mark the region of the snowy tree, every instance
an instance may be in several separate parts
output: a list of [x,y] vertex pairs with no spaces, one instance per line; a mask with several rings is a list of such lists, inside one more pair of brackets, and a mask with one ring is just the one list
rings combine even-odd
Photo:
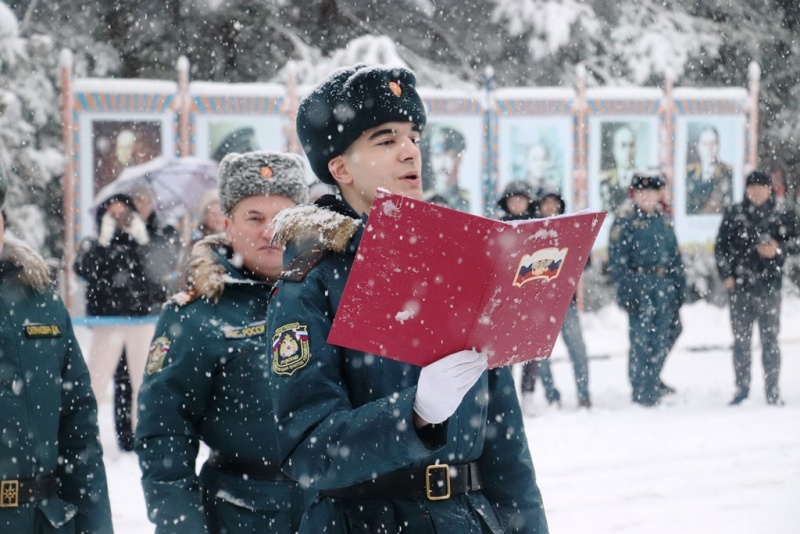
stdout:
[[[47,150],[61,146],[57,117],[57,81],[54,58],[63,46],[74,51],[75,76],[175,79],[176,60],[183,54],[190,59],[192,79],[227,82],[283,81],[289,60],[301,83],[312,83],[333,68],[363,60],[411,66],[417,73],[420,85],[445,88],[480,87],[485,67],[493,66],[497,86],[568,86],[574,83],[578,65],[586,66],[590,85],[660,85],[669,74],[679,86],[747,86],[747,65],[755,59],[762,67],[760,153],[765,165],[782,164],[791,176],[800,176],[800,113],[800,42],[797,38],[800,4],[794,0],[706,0],[640,0],[632,3],[613,0],[488,0],[480,3],[457,0],[402,0],[378,5],[372,0],[148,0],[137,2],[64,2],[60,0],[5,0],[17,16],[11,25],[7,6],[3,18],[6,38],[0,46],[0,64],[4,75],[17,77],[10,95],[3,94],[4,107],[23,118],[5,136],[28,136],[27,150]],[[17,167],[25,161],[52,161],[15,153],[13,160]],[[40,172],[27,171],[17,177],[39,176],[30,184],[50,183]],[[47,205],[44,196],[37,205]]]
[[0,74],[6,81],[0,93],[0,155],[9,173],[10,187],[6,209],[11,229],[38,250],[45,251],[49,225],[45,222],[47,214],[42,203],[54,179],[60,172],[62,164],[62,152],[58,143],[50,143],[46,135],[48,124],[58,121],[57,95],[47,71],[52,68],[52,40],[42,35],[27,39],[20,38],[18,20],[5,3],[0,4]]

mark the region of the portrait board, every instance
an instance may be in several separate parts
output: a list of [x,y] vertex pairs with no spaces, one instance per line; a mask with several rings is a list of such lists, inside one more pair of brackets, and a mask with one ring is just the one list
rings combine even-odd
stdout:
[[608,233],[616,213],[625,202],[629,194],[629,188],[634,170],[658,167],[659,160],[658,116],[615,116],[613,117],[589,117],[589,208],[608,212],[595,245],[596,248],[606,247],[608,239]]
[[573,182],[572,178],[573,144],[573,120],[572,116],[558,117],[511,116],[498,118],[499,139],[497,196],[499,197],[507,184],[512,181],[521,180],[529,182],[536,193],[543,188],[558,190],[565,201],[567,213],[573,211]]
[[135,114],[131,113],[95,114],[81,114],[78,122],[79,136],[79,171],[80,193],[78,198],[80,238],[92,235],[95,230],[95,225],[91,208],[98,192],[105,186],[115,180],[124,169],[146,163],[164,154],[172,154],[174,150],[174,135],[173,124],[169,117],[162,114]]
[[484,214],[483,188],[481,178],[483,174],[483,120],[481,116],[429,116],[420,143],[420,148],[422,155],[422,176],[424,195],[426,200],[462,211],[480,215]]
[[682,116],[676,118],[674,192],[674,211],[676,222],[676,232],[681,243],[706,243],[714,239],[725,207],[741,200],[743,195],[744,140],[746,124],[745,115],[715,116],[698,117]]
[[285,130],[288,120],[285,115],[211,115],[197,116],[195,120],[196,146],[197,155],[201,157],[219,161],[227,154],[231,152],[241,153],[257,150],[265,150],[282,152],[287,150],[287,136]]

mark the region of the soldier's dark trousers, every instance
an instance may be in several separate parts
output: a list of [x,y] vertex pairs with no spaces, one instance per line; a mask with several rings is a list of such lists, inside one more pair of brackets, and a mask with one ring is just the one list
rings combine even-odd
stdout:
[[[577,309],[576,303],[572,301],[568,309],[560,332],[568,351],[569,357],[572,362],[576,385],[579,400],[590,400],[588,358]],[[560,400],[560,393],[555,386],[549,360],[543,360],[534,362],[527,362],[523,368],[522,392],[533,392],[535,388],[535,382],[538,375],[541,379],[548,402],[555,402]]]
[[666,358],[674,342],[674,327],[676,303],[675,292],[666,279],[661,278],[644,282],[638,308],[629,314],[629,338],[630,346],[628,371],[632,390],[632,401],[648,405],[656,404],[661,396],[659,387],[660,377]]
[[779,378],[781,359],[778,337],[780,329],[780,316],[781,300],[780,289],[760,288],[756,290],[738,290],[730,294],[730,304],[731,324],[734,337],[733,352],[733,362],[737,392],[749,393],[751,381],[751,345],[754,322],[758,323],[762,352],[762,361],[765,378],[765,388],[767,399],[777,399],[779,395]]

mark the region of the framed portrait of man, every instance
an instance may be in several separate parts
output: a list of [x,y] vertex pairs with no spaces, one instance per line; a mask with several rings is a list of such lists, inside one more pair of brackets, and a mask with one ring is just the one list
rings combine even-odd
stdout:
[[79,160],[78,171],[79,193],[76,198],[79,220],[77,237],[82,238],[93,234],[95,224],[91,207],[95,201],[95,197],[102,188],[115,180],[124,169],[146,163],[160,156],[174,153],[175,147],[174,125],[169,114],[119,113],[82,113],[78,120],[78,150]]
[[629,190],[634,170],[657,166],[659,161],[657,117],[619,117],[607,118],[596,117],[590,119],[589,158],[589,190],[590,208],[609,212],[610,217],[615,214],[628,197]]
[[420,148],[422,155],[422,181],[425,200],[468,213],[483,214],[483,191],[481,182],[482,170],[482,122],[480,117],[453,117],[441,118],[429,115],[420,143]]
[[674,193],[674,209],[679,239],[683,242],[707,242],[715,233],[725,208],[741,199],[743,192],[743,174],[745,147],[744,138],[746,125],[745,116],[681,116],[676,119]]
[[567,211],[572,211],[573,191],[572,169],[573,151],[573,120],[572,116],[550,117],[511,116],[499,118],[499,168],[497,189],[499,193],[510,181],[521,180],[529,181],[535,191],[557,189],[565,201]]
[[162,121],[140,120],[98,120],[91,123],[91,133],[93,153],[94,187],[93,192],[97,193],[101,188],[114,180],[125,168],[145,163],[162,154]]
[[227,154],[233,152],[240,153],[258,150],[287,151],[288,140],[285,129],[288,119],[285,115],[245,116],[229,115],[223,116],[207,115],[196,117],[196,128],[197,156],[212,159],[218,162]]

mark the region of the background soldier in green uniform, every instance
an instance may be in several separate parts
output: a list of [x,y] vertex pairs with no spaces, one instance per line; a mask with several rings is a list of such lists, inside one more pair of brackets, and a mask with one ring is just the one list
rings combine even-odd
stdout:
[[679,310],[684,301],[686,281],[684,268],[671,220],[663,215],[659,209],[664,180],[660,172],[636,172],[632,180],[633,204],[629,213],[619,216],[613,223],[609,240],[609,267],[616,290],[617,302],[629,313],[629,377],[632,389],[632,401],[645,406],[652,406],[658,403],[662,395],[672,390],[659,379],[667,356],[675,341],[680,330]]
[[[0,533],[60,533],[105,534],[113,532],[106,479],[98,433],[96,403],[91,388],[90,377],[66,309],[50,286],[49,272],[43,259],[24,243],[4,234],[4,219],[0,216],[0,513]],[[9,184],[0,164],[0,210],[4,203]]]
[[300,103],[296,128],[315,174],[325,183],[337,185],[343,199],[324,195],[314,205],[289,209],[276,219],[276,237],[287,242],[284,273],[270,302],[267,330],[272,339],[272,388],[283,472],[319,493],[307,509],[300,531],[309,534],[346,532],[481,533],[547,533],[547,523],[532,464],[510,367],[486,371],[487,357],[471,349],[455,353],[423,368],[328,344],[326,340],[360,243],[372,202],[379,186],[420,201],[422,196],[420,137],[426,118],[423,104],[415,88],[415,77],[408,69],[361,65],[337,70]]
[[[305,201],[307,190],[302,159],[296,155],[258,152],[226,155],[219,167],[220,206],[226,215],[225,235],[209,236],[194,245],[188,271],[189,289],[173,297],[161,313],[149,354],[139,399],[140,411],[136,449],[143,475],[142,480],[149,516],[158,533],[295,533],[303,510],[302,490],[280,471],[273,412],[267,382],[265,318],[270,289],[282,267],[282,246],[270,247],[272,218],[281,210]],[[212,450],[198,478],[194,472],[200,439]]]

